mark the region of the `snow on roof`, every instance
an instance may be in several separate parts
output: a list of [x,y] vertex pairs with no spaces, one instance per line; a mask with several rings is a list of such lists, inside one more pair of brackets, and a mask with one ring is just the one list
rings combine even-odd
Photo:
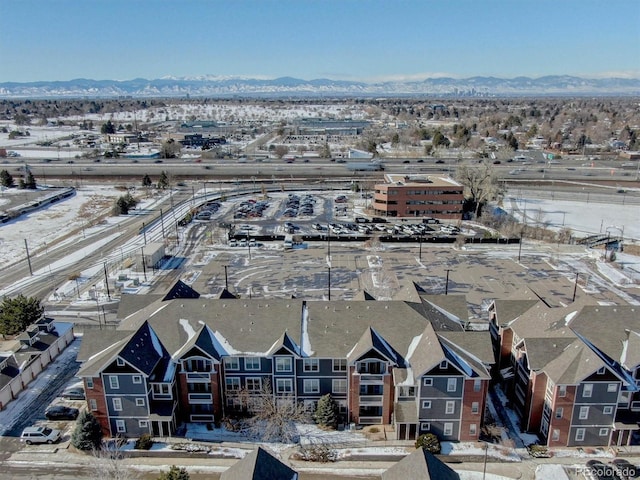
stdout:
[[193,328],[190,324],[188,320],[184,319],[179,319],[179,323],[187,334],[188,338],[187,342],[193,338],[196,334],[195,330]]

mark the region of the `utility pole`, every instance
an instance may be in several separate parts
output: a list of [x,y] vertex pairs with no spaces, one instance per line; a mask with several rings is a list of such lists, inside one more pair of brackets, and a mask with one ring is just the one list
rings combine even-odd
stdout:
[[163,240],[165,237],[164,225],[163,218],[163,211],[164,210],[160,209],[160,213],[161,225],[162,234]]
[[576,275],[574,287],[572,302],[574,302],[575,301],[577,288],[578,283],[579,273],[576,273]]
[[108,298],[109,302],[111,300],[109,286],[108,280],[108,276],[106,262],[103,263],[105,278],[105,282]]
[[142,259],[142,263],[144,276],[145,282],[147,281],[146,268],[144,253],[144,247],[141,247]]
[[29,251],[27,241],[27,239],[24,239],[24,241],[26,252],[29,270],[30,272],[30,276],[33,276],[32,266],[31,263]]
[[445,291],[445,295],[448,295],[448,291],[449,275],[450,269],[446,269],[446,280]]
[[328,267],[328,299],[330,302],[331,298],[331,267]]
[[420,235],[419,238],[419,257],[420,263],[422,260],[422,235]]
[[147,243],[146,233],[146,229],[145,224],[146,223],[142,222],[142,227],[144,239],[144,243],[145,247]]
[[226,265],[224,265],[225,279],[225,287],[228,291],[228,266]]
[[327,224],[327,251],[328,261],[330,262],[331,255],[330,244],[330,226],[331,225]]
[[178,226],[178,222],[177,220],[175,224],[176,232],[176,246],[180,245],[179,244],[179,235]]

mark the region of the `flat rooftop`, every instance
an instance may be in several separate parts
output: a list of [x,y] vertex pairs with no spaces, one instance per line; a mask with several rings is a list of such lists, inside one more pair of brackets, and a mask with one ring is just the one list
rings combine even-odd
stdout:
[[392,184],[410,186],[422,186],[427,185],[434,186],[451,187],[449,186],[461,187],[462,185],[449,177],[438,176],[422,174],[384,174],[385,183]]

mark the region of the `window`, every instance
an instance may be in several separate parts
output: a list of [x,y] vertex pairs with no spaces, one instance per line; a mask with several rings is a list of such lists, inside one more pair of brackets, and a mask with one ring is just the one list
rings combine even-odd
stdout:
[[135,400],[136,406],[140,407],[144,407],[145,406],[145,402],[144,398],[136,398]]
[[109,376],[109,384],[111,389],[119,389],[119,378],[116,376]]
[[346,394],[347,392],[347,380],[345,379],[336,379],[332,380],[332,393],[335,394]]
[[276,372],[288,372],[292,371],[292,358],[290,357],[276,357],[275,360],[276,368]]
[[399,387],[399,397],[415,397],[415,387],[413,386],[403,386]]
[[167,383],[154,383],[153,385],[152,383],[153,392],[153,396],[156,397],[169,396],[171,395],[170,390],[170,385]]
[[86,387],[89,389],[93,389],[94,387],[94,383],[93,378],[87,378],[86,381]]
[[319,393],[319,380],[317,379],[305,379],[303,385],[303,389],[304,393]]
[[236,377],[227,377],[226,380],[226,387],[227,391],[239,391],[240,389],[240,378]]
[[609,383],[607,387],[607,392],[611,393],[616,392],[617,392],[617,384],[615,383]]
[[422,408],[425,409],[429,409],[431,408],[432,402],[429,400],[423,400],[422,403]]
[[432,386],[433,384],[433,378],[424,378],[423,381],[423,385],[426,386]]
[[475,392],[479,392],[481,388],[481,385],[482,383],[480,379],[476,379],[474,380],[473,391]]
[[565,397],[567,392],[566,385],[560,385],[558,391],[558,396],[561,397]]
[[89,404],[90,410],[94,411],[97,410],[97,403],[96,399],[89,399]]
[[333,359],[332,365],[332,369],[334,372],[347,371],[347,360],[345,359]]
[[224,362],[225,370],[239,370],[239,359],[236,357],[226,357],[225,359],[224,357]]
[[469,433],[469,435],[474,436],[478,435],[477,434],[477,424],[470,424]]
[[556,409],[555,418],[557,418],[559,419],[563,417],[563,407],[560,407]]
[[262,386],[262,379],[259,377],[250,377],[246,378],[245,383],[247,391],[257,391],[261,390]]
[[479,402],[472,402],[471,411],[474,414],[478,414],[479,412]]
[[428,422],[421,422],[420,427],[421,430],[424,431],[429,431],[430,429],[430,423]]
[[621,404],[628,404],[630,399],[630,392],[626,391],[621,391],[619,392],[618,403]]
[[338,405],[338,412],[341,414],[346,414],[347,412],[347,401],[345,400],[336,400],[336,402]]
[[455,392],[457,389],[457,379],[455,378],[449,378],[447,382],[447,391],[450,392]]
[[588,418],[589,410],[589,406],[581,406],[579,412],[579,419],[582,420],[586,419]]
[[454,414],[455,410],[455,402],[453,401],[447,401],[446,403],[445,414]]
[[448,366],[448,362],[445,360],[441,362],[439,368],[442,369],[446,369]]
[[142,377],[139,375],[134,375],[132,378],[133,385],[134,384],[141,384],[142,382]]
[[247,357],[244,359],[245,365],[245,369],[248,370],[260,370],[260,358],[258,357]]
[[122,358],[118,357],[116,361],[117,365],[118,366],[123,367],[125,364],[124,360]]
[[283,394],[293,393],[293,383],[292,379],[288,378],[282,379],[278,378],[277,380],[276,378],[276,393]]
[[139,422],[138,423],[140,428],[148,428],[148,421],[146,420],[139,420]]
[[446,436],[451,436],[453,433],[453,423],[451,422],[445,422],[444,424],[443,431],[443,435]]
[[583,397],[588,398],[590,398],[592,395],[593,388],[593,384],[584,384],[583,389]]
[[318,372],[319,370],[319,360],[316,358],[307,358],[303,359],[303,371],[306,372]]
[[552,434],[552,441],[558,441],[560,438],[560,430],[558,429],[553,429]]
[[605,367],[602,367],[598,369],[597,374],[602,375],[605,373]]
[[114,411],[122,411],[122,402],[121,398],[117,398],[117,397],[112,399],[112,403]]
[[609,432],[609,429],[607,428],[600,428],[599,431],[599,436],[607,436]]
[[584,441],[585,433],[585,428],[578,428],[576,431],[575,437],[575,441],[580,441],[578,442]]
[[613,413],[613,406],[605,406],[603,409],[603,414],[609,415]]
[[125,433],[126,431],[126,425],[124,420],[116,420],[116,429],[118,433]]

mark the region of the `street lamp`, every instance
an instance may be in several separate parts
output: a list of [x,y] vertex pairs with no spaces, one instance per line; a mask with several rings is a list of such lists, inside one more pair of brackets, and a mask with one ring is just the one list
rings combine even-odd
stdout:
[[102,330],[102,326],[100,314],[100,307],[97,289],[95,284],[93,285],[94,297],[95,302],[96,300],[97,310],[97,314],[99,325],[100,330]]

